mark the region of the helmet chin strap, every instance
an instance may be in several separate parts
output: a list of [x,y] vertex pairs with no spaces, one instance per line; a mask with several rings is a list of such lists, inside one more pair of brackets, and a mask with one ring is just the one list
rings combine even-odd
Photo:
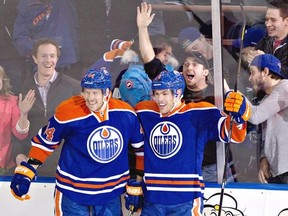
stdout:
[[178,104],[179,100],[180,102],[183,96],[183,93],[182,95],[178,97],[177,95],[179,94],[175,93],[174,97],[173,101],[174,99],[173,103],[174,103],[172,108],[170,112],[171,112],[175,109],[177,104]]
[[105,110],[105,109],[107,106],[109,99],[111,96],[110,95],[110,91],[107,96],[105,93],[103,96],[103,103],[99,110],[100,112]]
[[173,112],[173,110],[178,106],[176,106],[183,96],[182,94],[177,101],[177,97],[174,97],[173,106],[170,111],[164,114],[164,115],[168,115],[168,114]]
[[107,106],[108,101],[103,101],[103,103],[101,107],[100,107],[98,112],[100,112],[100,113],[104,111]]

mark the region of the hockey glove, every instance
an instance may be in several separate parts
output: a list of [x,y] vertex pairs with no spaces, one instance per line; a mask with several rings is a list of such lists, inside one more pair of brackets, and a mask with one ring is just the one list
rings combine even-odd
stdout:
[[136,180],[132,179],[130,180],[129,180],[126,186],[125,205],[126,209],[133,212],[137,212],[139,210],[143,207],[143,201],[144,197],[143,196],[142,183],[140,182],[136,182]]
[[30,196],[26,193],[28,193],[31,182],[37,174],[36,170],[29,164],[28,163],[23,161],[20,165],[16,167],[13,178],[10,185],[11,191],[14,197],[22,201],[30,199]]
[[245,98],[242,94],[235,92],[230,91],[226,93],[225,103],[224,104],[225,110],[229,112],[229,113],[234,119],[236,123],[242,124],[247,121],[250,117],[252,112],[251,108],[248,103],[247,103]]

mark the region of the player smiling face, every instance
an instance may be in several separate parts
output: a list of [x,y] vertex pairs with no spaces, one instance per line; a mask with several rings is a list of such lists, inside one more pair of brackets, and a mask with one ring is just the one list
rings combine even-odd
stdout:
[[87,107],[93,112],[102,111],[106,108],[108,100],[109,100],[110,96],[111,82],[111,78],[109,73],[104,67],[100,69],[89,69],[81,80],[82,94],[83,97],[86,102]]
[[175,104],[175,97],[172,91],[168,89],[166,90],[155,90],[153,96],[154,101],[156,102],[159,108],[161,114],[166,114],[170,112],[174,108]]
[[[82,95],[86,102],[87,107],[91,110],[89,111],[95,112],[99,111],[103,111],[105,107],[104,105],[105,97],[106,97],[103,93],[102,89],[96,89],[84,88],[82,94]],[[107,89],[108,90],[108,94],[109,94],[109,90]],[[106,93],[107,95],[107,92]]]
[[184,89],[184,80],[181,74],[177,71],[171,71],[163,70],[152,82],[153,100],[156,102],[159,108],[159,112],[163,115],[167,115],[168,114],[181,104],[181,99],[183,94],[182,90]]

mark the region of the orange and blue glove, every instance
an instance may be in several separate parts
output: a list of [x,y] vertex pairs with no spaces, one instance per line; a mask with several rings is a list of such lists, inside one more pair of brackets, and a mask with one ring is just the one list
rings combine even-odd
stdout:
[[125,205],[126,209],[130,211],[135,212],[139,211],[143,206],[143,202],[144,198],[143,196],[142,183],[140,182],[138,182],[134,179],[130,179],[132,180],[129,180],[126,186]]
[[225,110],[234,118],[234,121],[240,124],[242,124],[247,121],[250,117],[252,113],[251,107],[249,105],[246,101],[245,97],[241,94],[237,92],[230,91],[226,93],[226,95],[224,105]]
[[16,167],[13,178],[10,185],[11,191],[14,197],[22,201],[30,199],[30,196],[27,194],[29,190],[31,182],[37,175],[36,169],[32,166],[26,162],[22,161],[20,165]]

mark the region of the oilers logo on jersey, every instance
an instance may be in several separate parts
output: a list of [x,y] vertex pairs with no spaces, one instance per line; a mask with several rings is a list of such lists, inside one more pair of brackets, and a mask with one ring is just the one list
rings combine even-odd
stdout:
[[93,131],[88,138],[87,143],[87,148],[90,156],[96,161],[100,163],[108,163],[114,160],[121,152],[123,148],[123,138],[121,134],[118,129],[115,128],[110,126],[102,126]]
[[171,122],[165,121],[157,124],[152,130],[150,136],[150,146],[154,153],[158,158],[165,159],[169,158],[173,156],[178,152],[182,145],[182,135],[180,130],[177,125]]

